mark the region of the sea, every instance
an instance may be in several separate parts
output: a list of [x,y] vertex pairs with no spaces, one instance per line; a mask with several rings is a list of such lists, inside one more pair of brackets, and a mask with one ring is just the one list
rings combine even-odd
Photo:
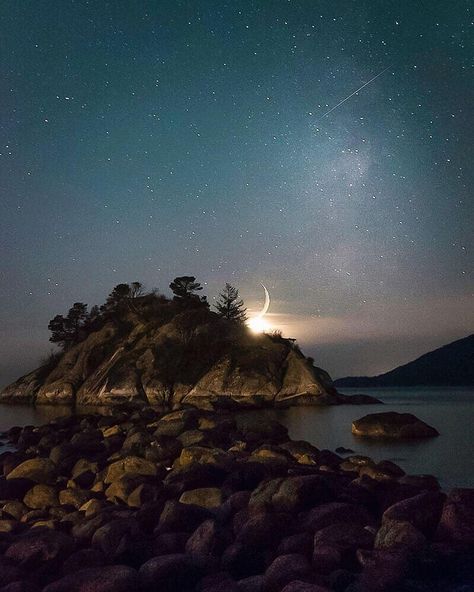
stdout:
[[[321,407],[295,407],[279,410],[263,410],[251,413],[274,417],[287,426],[291,439],[308,441],[317,447],[333,450],[341,446],[352,450],[357,454],[366,455],[376,460],[392,460],[409,474],[431,474],[438,478],[443,489],[448,490],[457,487],[474,487],[474,388],[378,388],[374,389],[364,389],[363,393],[378,397],[385,405],[348,405]],[[384,411],[394,411],[413,414],[439,431],[439,437],[412,441],[380,441],[357,437],[351,434],[351,422],[368,414]],[[15,425],[39,425],[59,416],[68,415],[74,412],[70,407],[50,406],[15,406],[0,404],[0,433]],[[360,389],[344,389],[344,394],[359,394]]]

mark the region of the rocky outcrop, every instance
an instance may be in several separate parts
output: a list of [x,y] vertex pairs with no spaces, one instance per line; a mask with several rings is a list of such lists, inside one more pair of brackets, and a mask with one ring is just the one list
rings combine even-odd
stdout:
[[357,436],[361,436],[373,438],[404,439],[434,437],[439,435],[436,429],[430,426],[413,415],[408,413],[386,412],[387,413],[370,414],[352,422],[352,433]]
[[[182,409],[164,415],[145,406],[134,411],[114,410],[108,415],[91,414],[63,417],[43,426],[10,429],[4,436],[13,449],[0,455],[0,584],[2,591],[61,592],[155,592],[395,592],[468,591],[473,577],[474,532],[473,528],[474,490],[457,489],[445,496],[434,477],[406,475],[392,463],[355,455],[346,460],[332,452],[289,439],[286,428],[262,415]],[[388,467],[383,476],[362,471],[364,467]],[[199,446],[186,440],[190,431],[198,436]],[[68,454],[58,455],[58,446]]]
[[162,323],[155,320],[144,322],[140,315],[130,312],[118,322],[108,321],[82,341],[64,353],[54,369],[43,367],[21,378],[0,392],[0,402],[29,402],[40,404],[112,405],[131,401],[177,407],[185,403],[210,409],[214,406],[251,406],[307,404],[335,404],[347,402],[347,398],[338,395],[328,374],[311,363],[291,340],[265,335],[254,335],[245,328],[227,324],[207,310],[178,312],[171,314]]

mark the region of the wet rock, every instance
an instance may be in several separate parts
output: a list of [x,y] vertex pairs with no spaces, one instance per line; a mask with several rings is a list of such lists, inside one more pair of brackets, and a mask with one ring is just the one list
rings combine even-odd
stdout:
[[420,420],[415,415],[405,413],[401,414],[396,412],[385,412],[387,413],[369,414],[358,420],[355,420],[352,425],[352,431],[353,435],[375,438],[406,439],[430,437],[439,436],[437,430]]
[[78,571],[66,576],[59,580],[50,584],[43,589],[43,592],[111,592],[128,592],[139,589],[139,582],[137,572],[133,569],[124,565],[114,565],[99,567],[89,568]]
[[354,452],[354,450],[340,446],[335,449],[335,452],[339,454],[353,454]]
[[187,554],[172,554],[152,558],[142,565],[139,571],[140,582],[145,591],[175,592],[179,590],[181,592],[191,592],[202,577],[202,570]]
[[303,555],[295,554],[281,555],[273,561],[264,574],[264,581],[263,588],[264,592],[281,592],[287,585],[295,580],[310,583],[314,576],[309,562]]
[[56,466],[50,459],[38,457],[36,458],[29,459],[16,466],[7,476],[7,480],[20,479],[28,479],[36,483],[47,484],[54,483],[56,476]]

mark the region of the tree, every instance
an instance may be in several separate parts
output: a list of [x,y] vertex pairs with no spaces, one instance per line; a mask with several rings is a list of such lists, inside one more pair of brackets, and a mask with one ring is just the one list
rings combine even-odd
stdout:
[[224,289],[219,295],[219,297],[215,305],[215,307],[218,312],[219,316],[228,320],[237,322],[244,323],[247,318],[243,300],[239,298],[239,294],[238,289],[226,282]]
[[179,276],[172,281],[169,286],[174,295],[174,300],[179,302],[188,304],[191,303],[206,303],[206,296],[201,297],[195,293],[203,289],[200,283],[196,282],[196,278],[193,276]]
[[144,289],[143,284],[137,281],[133,282],[130,287],[130,296],[131,298],[135,298],[140,297],[144,295]]
[[54,343],[58,343],[65,351],[73,345],[81,341],[85,333],[84,329],[89,319],[87,311],[87,304],[77,302],[73,306],[68,312],[67,316],[57,315],[48,323],[48,328],[52,333],[50,341]]

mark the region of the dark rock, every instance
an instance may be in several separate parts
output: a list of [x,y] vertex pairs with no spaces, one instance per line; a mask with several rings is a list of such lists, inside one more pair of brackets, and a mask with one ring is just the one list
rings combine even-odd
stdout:
[[134,544],[140,532],[138,523],[134,518],[114,519],[97,529],[92,538],[92,546],[101,550],[105,557],[111,560],[114,560],[124,554],[134,549]]
[[243,543],[234,542],[226,548],[222,556],[221,567],[232,575],[237,578],[244,578],[262,573],[266,562],[266,558],[264,552],[260,549],[256,549]]
[[441,518],[438,529],[438,537],[444,540],[448,540],[473,545],[474,543],[474,489],[463,489],[459,488],[451,491],[446,500],[442,512]]
[[0,592],[40,592],[40,588],[35,584],[31,582],[23,580],[12,582],[1,588]]
[[5,557],[14,561],[24,570],[34,569],[38,567],[52,567],[59,566],[60,563],[71,554],[74,549],[74,542],[72,538],[64,533],[50,530],[45,530],[39,529],[32,529],[28,532],[15,540],[8,548],[5,553]]
[[21,580],[22,574],[21,570],[17,567],[14,561],[0,555],[0,585],[3,586],[15,581]]
[[353,422],[352,427],[352,431],[353,435],[376,438],[405,439],[431,437],[440,435],[436,430],[411,414],[404,413],[400,414],[396,412],[387,412],[385,413],[371,414],[367,415],[360,419]]
[[410,523],[406,521],[399,521],[384,519],[382,525],[376,534],[375,545],[375,549],[389,549],[398,548],[410,550],[412,552],[419,552],[426,546],[426,539],[422,533],[414,526]]
[[263,592],[263,588],[264,576],[262,575],[254,575],[256,576],[251,576],[247,578],[242,579],[238,581],[238,587],[240,592]]
[[264,592],[280,592],[291,582],[297,580],[310,583],[313,579],[314,575],[309,562],[303,555],[295,554],[281,555],[273,561],[264,574],[264,583],[263,588]]
[[329,482],[324,476],[316,475],[293,477],[285,479],[277,479],[262,483],[252,494],[249,502],[249,506],[258,507],[265,507],[272,506],[276,511],[296,512],[304,510],[318,503],[329,501],[334,497],[334,492]]
[[185,551],[186,544],[190,536],[187,532],[171,532],[169,533],[164,533],[157,536],[153,542],[152,546],[153,554],[154,556],[171,554],[184,553]]
[[23,478],[8,479],[0,478],[0,500],[10,501],[11,500],[23,500],[25,495],[35,484],[35,482],[29,479]]
[[83,569],[66,576],[59,580],[50,584],[43,589],[43,592],[126,592],[139,589],[139,583],[137,572],[132,568],[122,565],[115,565],[111,566],[107,566]]
[[295,580],[286,585],[281,592],[332,592],[326,587],[324,587],[317,584],[314,584],[298,580]]
[[87,568],[100,567],[107,564],[107,561],[102,552],[97,549],[87,548],[85,549],[81,549],[73,553],[64,561],[62,569],[64,576]]
[[308,532],[313,533],[334,523],[343,522],[347,524],[354,524],[362,527],[368,525],[373,524],[374,520],[364,506],[339,502],[331,502],[316,506],[307,513],[303,515],[301,520],[303,529]]
[[179,590],[181,592],[191,592],[202,577],[202,570],[187,554],[172,554],[152,558],[142,565],[139,571],[140,582],[145,591],[175,592]]
[[354,452],[354,450],[340,446],[335,449],[335,452],[339,454],[353,454]]
[[427,536],[432,536],[438,525],[446,496],[439,492],[425,492],[415,496],[401,501],[389,507],[383,514],[383,524],[387,521],[392,521],[407,522],[413,525],[417,529]]
[[185,532],[192,532],[205,520],[211,517],[211,513],[206,509],[201,507],[188,504],[182,504],[174,500],[167,501],[161,514],[157,529],[158,533],[178,531]]
[[280,555],[292,554],[296,553],[310,557],[313,549],[313,536],[307,532],[305,533],[300,533],[291,535],[282,539],[275,554]]
[[217,525],[215,520],[206,520],[199,526],[189,538],[186,543],[185,548],[186,553],[191,555],[206,556],[220,556],[225,548],[230,542],[229,534]]

